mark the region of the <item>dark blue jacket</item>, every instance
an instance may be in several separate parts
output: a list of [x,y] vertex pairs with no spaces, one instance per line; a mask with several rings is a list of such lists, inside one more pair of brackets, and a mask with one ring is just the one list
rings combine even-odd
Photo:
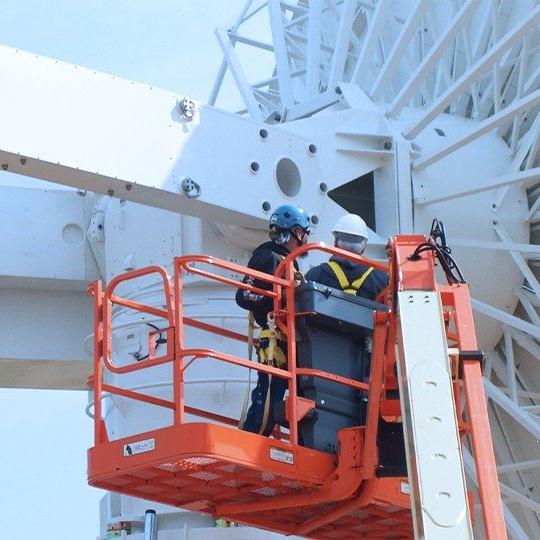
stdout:
[[[388,276],[385,272],[375,269],[367,278],[355,295],[375,301],[376,296],[388,285]],[[323,263],[309,270],[305,276],[306,281],[313,281],[341,291],[341,287],[335,274],[331,268],[327,263]],[[355,263],[346,259],[331,257],[330,260],[338,263],[344,272],[349,282],[350,283],[359,278],[369,267],[363,264]]]
[[[271,241],[268,241],[256,248],[252,255],[248,263],[248,267],[269,274],[273,275],[280,262],[290,253],[288,249],[281,245]],[[255,320],[260,327],[267,327],[267,316],[270,311],[273,311],[273,299],[244,289],[239,288],[236,293],[236,303],[242,308],[253,312]],[[267,282],[254,279],[248,276],[244,276],[243,281],[261,289],[268,290],[272,290],[272,285]],[[295,261],[295,267],[298,271],[298,268]]]

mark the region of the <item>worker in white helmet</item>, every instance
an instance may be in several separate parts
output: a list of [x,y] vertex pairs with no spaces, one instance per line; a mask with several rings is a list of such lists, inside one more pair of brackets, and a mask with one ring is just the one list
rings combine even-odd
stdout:
[[[384,272],[369,266],[338,257],[331,257],[329,261],[310,269],[305,276],[306,281],[314,281],[336,289],[372,300],[388,285],[388,275]],[[364,220],[356,214],[346,214],[339,219],[332,230],[334,237],[334,246],[351,252],[360,255],[364,252],[367,244],[368,234],[368,228]]]

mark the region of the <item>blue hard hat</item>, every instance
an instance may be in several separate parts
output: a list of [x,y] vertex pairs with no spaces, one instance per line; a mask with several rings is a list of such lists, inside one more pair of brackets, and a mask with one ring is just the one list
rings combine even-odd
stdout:
[[302,208],[291,204],[286,204],[278,207],[273,213],[270,218],[269,227],[273,228],[285,230],[291,229],[295,227],[299,227],[309,232],[310,226],[310,218]]

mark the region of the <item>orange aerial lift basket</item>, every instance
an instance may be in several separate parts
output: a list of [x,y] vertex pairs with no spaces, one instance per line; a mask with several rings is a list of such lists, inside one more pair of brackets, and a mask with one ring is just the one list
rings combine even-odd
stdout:
[[[438,291],[442,300],[449,347],[461,352],[477,350],[467,285],[436,285],[434,253],[426,251],[413,261],[409,257],[426,238],[422,236],[400,236],[389,244],[389,265],[320,244],[311,244],[298,249],[283,260],[273,276],[209,256],[186,256],[175,258],[173,280],[162,267],[152,266],[115,277],[104,290],[99,281],[88,289],[94,298],[94,372],[89,381],[94,390],[95,446],[88,451],[88,475],[91,486],[213,515],[281,533],[324,539],[383,538],[410,538],[414,537],[408,476],[387,476],[382,466],[379,430],[381,419],[399,424],[401,413],[395,366],[395,340],[400,317],[396,305],[396,291],[410,289]],[[295,312],[295,257],[313,249],[389,271],[390,284],[381,299],[387,310],[373,312],[373,347],[369,377],[366,382],[315,369],[297,366],[297,319],[310,314]],[[267,296],[273,300],[277,325],[287,335],[288,365],[285,369],[254,363],[223,351],[186,347],[183,330],[189,326],[233,340],[248,342],[249,336],[183,315],[183,290],[186,273]],[[270,438],[237,429],[239,420],[192,407],[185,402],[184,375],[195,360],[209,358],[286,379],[289,387],[285,406],[288,429],[276,428]],[[459,416],[460,435],[470,437],[475,458],[484,526],[488,538],[505,538],[500,498],[479,362],[458,353],[452,357],[455,364],[453,382],[454,398]],[[365,424],[339,430],[339,447],[335,455],[299,445],[299,425],[316,403],[299,395],[298,381],[301,376],[325,380],[364,392],[368,397]],[[113,304],[159,317],[166,321],[159,332],[167,334],[165,355],[157,356],[152,338],[148,359],[116,366],[112,359],[112,310]],[[110,441],[103,417],[102,400],[108,393],[173,410],[173,425]],[[106,382],[105,375],[112,373],[120,375],[168,363],[172,364],[172,399],[167,400]],[[150,306],[117,295],[120,283],[152,274],[162,277],[166,308]],[[250,276],[272,285],[267,291],[229,276]]]

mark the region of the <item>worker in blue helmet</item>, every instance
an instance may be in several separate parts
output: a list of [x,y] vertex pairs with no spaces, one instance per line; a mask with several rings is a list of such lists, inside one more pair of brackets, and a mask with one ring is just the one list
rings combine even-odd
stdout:
[[[310,232],[310,220],[304,209],[292,204],[278,206],[270,217],[269,226],[269,240],[255,249],[248,263],[247,267],[273,275],[279,263],[293,250],[307,243]],[[270,328],[268,316],[273,310],[273,300],[268,297],[240,288],[236,292],[236,301],[239,306],[250,311],[250,321],[254,320],[261,329],[258,339],[257,354],[259,362],[286,369],[287,359],[287,348],[285,336],[275,328]],[[276,376],[270,377],[266,373],[259,372],[257,384],[251,395],[251,403],[242,427],[243,430],[268,436],[272,431],[275,424],[273,407],[275,403],[282,401],[287,387],[287,381]],[[265,290],[269,290],[273,287],[268,283],[245,275],[243,282]],[[295,267],[298,272],[298,267],[295,261]]]

